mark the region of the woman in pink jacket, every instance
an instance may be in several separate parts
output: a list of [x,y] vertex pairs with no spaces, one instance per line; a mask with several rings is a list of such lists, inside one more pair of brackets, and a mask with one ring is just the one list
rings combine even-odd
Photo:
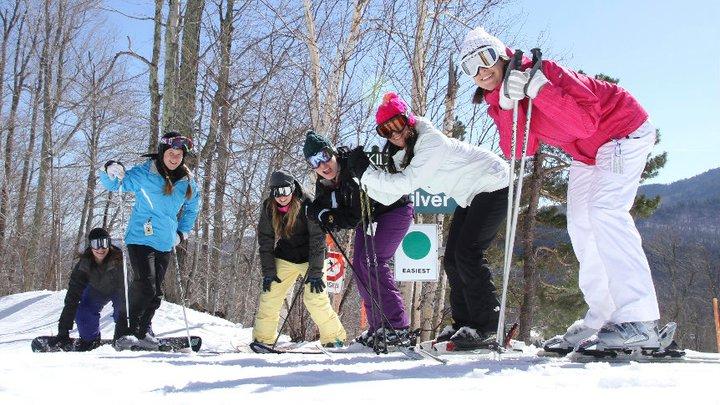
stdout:
[[563,67],[552,61],[542,61],[542,68],[534,72],[531,68],[532,62],[526,58],[519,69],[511,71],[507,81],[502,82],[512,53],[500,40],[478,27],[468,33],[463,42],[461,52],[461,68],[478,85],[473,103],[487,102],[489,114],[497,125],[500,135],[500,146],[506,156],[510,157],[514,100],[518,100],[517,159],[521,155],[528,99],[532,99],[533,105],[527,155],[533,155],[541,142],[558,147],[572,157],[567,196],[567,212],[568,230],[574,250],[580,264],[579,284],[589,308],[583,320],[575,323],[565,333],[546,342],[546,348],[560,351],[577,349],[581,342],[583,349],[658,348],[660,344],[657,329],[659,314],[657,299],[647,259],[642,248],[641,239],[629,211],[632,206],[647,158],[655,142],[655,129],[648,119],[648,114],[627,91],[614,84],[594,79]]

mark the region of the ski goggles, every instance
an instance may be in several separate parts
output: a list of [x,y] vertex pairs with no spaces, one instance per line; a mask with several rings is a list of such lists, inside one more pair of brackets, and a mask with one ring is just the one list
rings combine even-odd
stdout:
[[280,187],[276,187],[272,189],[272,195],[273,197],[277,197],[290,196],[293,192],[295,187],[291,186],[282,186]]
[[465,74],[470,77],[475,77],[478,73],[480,68],[491,68],[499,60],[500,56],[494,48],[486,45],[475,50],[469,53],[462,58],[461,67]]
[[392,117],[376,127],[377,133],[382,137],[388,139],[392,137],[395,132],[399,132],[405,129],[408,124],[408,120],[407,116],[403,114],[399,114]]
[[93,249],[108,249],[110,246],[110,238],[101,238],[97,239],[91,239],[90,242],[90,247]]
[[191,139],[183,136],[175,136],[177,137],[165,138],[161,138],[160,142],[169,146],[174,149],[185,149],[186,153],[193,149],[193,143]]
[[317,169],[322,163],[326,163],[331,160],[333,155],[331,151],[327,148],[322,150],[314,155],[310,156],[307,160],[310,165],[313,169]]

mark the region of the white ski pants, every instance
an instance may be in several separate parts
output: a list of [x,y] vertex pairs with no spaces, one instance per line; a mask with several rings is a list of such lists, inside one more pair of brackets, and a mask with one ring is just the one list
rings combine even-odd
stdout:
[[633,204],[647,157],[655,142],[655,127],[647,121],[626,138],[611,141],[601,146],[596,155],[596,165],[592,166],[574,160],[570,167],[567,201],[568,230],[576,256],[580,264],[579,275],[579,286],[589,307],[584,322],[586,326],[597,329],[607,322],[652,321],[660,318],[656,294],[647,259],[643,250],[640,235],[629,212]]

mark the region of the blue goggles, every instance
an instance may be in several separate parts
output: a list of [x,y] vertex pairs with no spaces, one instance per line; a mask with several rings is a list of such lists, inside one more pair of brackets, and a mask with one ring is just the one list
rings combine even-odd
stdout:
[[331,160],[333,155],[331,151],[327,149],[324,149],[314,155],[310,156],[307,160],[310,165],[313,169],[317,169],[322,163],[326,163]]

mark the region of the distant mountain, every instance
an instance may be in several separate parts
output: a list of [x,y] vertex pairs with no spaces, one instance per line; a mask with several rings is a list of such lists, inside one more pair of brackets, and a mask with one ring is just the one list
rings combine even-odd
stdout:
[[670,184],[658,184],[644,185],[639,188],[638,193],[643,194],[649,197],[661,196],[663,208],[669,208],[675,205],[690,202],[688,201],[701,202],[720,199],[720,168],[716,168],[703,173],[688,179],[677,181]]
[[636,222],[644,239],[649,239],[670,228],[683,239],[685,244],[699,244],[714,250],[720,249],[720,167],[693,177],[664,185],[645,185],[640,187],[638,193],[650,197],[661,196],[661,206],[648,218]]

